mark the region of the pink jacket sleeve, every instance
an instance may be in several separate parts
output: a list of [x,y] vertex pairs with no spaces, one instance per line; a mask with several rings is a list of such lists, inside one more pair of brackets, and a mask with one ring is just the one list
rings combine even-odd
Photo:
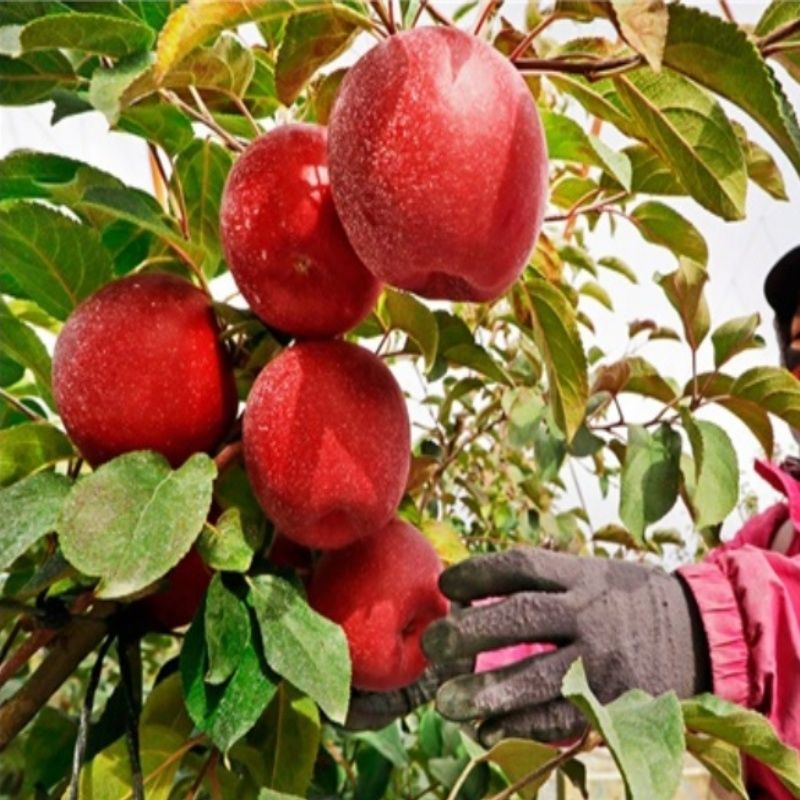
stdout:
[[[786,496],[787,502],[777,504],[750,519],[731,542],[713,551],[704,562],[682,568],[679,572],[688,584],[698,605],[709,644],[714,692],[720,697],[763,713],[770,719],[784,742],[800,750],[800,532],[800,483],[771,463],[757,462],[756,471]],[[760,764],[752,762],[747,765],[748,785],[752,797],[776,800],[791,797],[772,774]],[[777,531],[787,518],[793,521],[796,531],[786,554],[770,550]]]

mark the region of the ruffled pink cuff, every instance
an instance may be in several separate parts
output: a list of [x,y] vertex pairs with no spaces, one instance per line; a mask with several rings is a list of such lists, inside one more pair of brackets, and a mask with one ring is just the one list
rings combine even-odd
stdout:
[[749,660],[749,650],[745,639],[743,619],[730,582],[717,563],[703,562],[682,567],[678,571],[690,588],[699,608],[709,646],[714,693],[727,700],[747,707],[751,694]]

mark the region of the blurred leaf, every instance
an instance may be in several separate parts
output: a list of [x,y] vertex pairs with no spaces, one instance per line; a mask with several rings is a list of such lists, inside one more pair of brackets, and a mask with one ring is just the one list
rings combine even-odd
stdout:
[[255,551],[260,542],[255,541],[243,525],[241,511],[237,507],[224,510],[215,523],[207,522],[197,542],[198,549],[204,561],[215,570],[246,572],[249,568]]
[[46,51],[27,54],[15,59],[0,55],[0,106],[26,106],[45,100],[53,89],[59,86],[69,88],[77,84],[77,78],[69,61],[58,51]]
[[362,731],[351,734],[355,740],[367,743],[387,759],[396,767],[402,768],[408,766],[411,760],[401,733],[400,721],[395,721],[382,729],[374,731]]
[[650,242],[667,248],[679,258],[684,256],[703,266],[708,262],[708,251],[704,237],[694,225],[667,205],[654,201],[648,201],[639,205],[629,214],[644,239]]
[[250,638],[250,621],[248,608],[232,589],[226,585],[222,575],[216,574],[212,579],[206,592],[205,607],[205,638],[209,666],[204,680],[208,684],[221,684],[230,678],[236,670],[241,653],[246,647]]
[[175,107],[162,102],[149,102],[138,104],[125,110],[117,120],[116,128],[143,138],[160,146],[169,154],[174,155],[182,151],[191,144],[194,136],[191,122],[185,114]]
[[[261,50],[254,50],[254,72],[251,80],[247,87],[244,97],[244,101],[256,119],[272,116],[281,105],[277,97],[277,90],[275,85],[274,66],[269,56]],[[322,125],[327,123],[322,121],[318,118]]]
[[98,67],[92,75],[89,91],[89,100],[94,108],[104,114],[110,125],[116,123],[125,104],[122,99],[124,94],[134,82],[148,70],[153,62],[153,54],[149,51],[134,54],[121,60],[109,67]]
[[155,3],[150,0],[126,0],[125,7],[149,25],[149,26],[158,32],[163,26],[170,13],[185,2],[185,0],[161,0]]
[[666,65],[684,74],[742,108],[770,134],[800,173],[800,132],[794,110],[784,94],[771,69],[765,62],[754,42],[742,28],[715,15],[681,4],[671,4],[669,8],[670,23],[664,59]]
[[263,23],[303,12],[307,13],[327,10],[335,5],[338,13],[360,25],[369,26],[367,18],[345,4],[321,0],[191,0],[171,14],[162,29],[157,46],[156,77],[159,81],[170,72],[174,66],[190,52],[222,31],[249,21]]
[[637,284],[638,280],[636,274],[627,264],[617,257],[609,256],[598,259],[597,264],[611,271],[618,273],[627,279],[630,283]]
[[630,163],[625,155],[610,148],[598,138],[586,132],[579,123],[564,115],[542,109],[540,113],[546,138],[548,157],[552,160],[565,160],[598,167],[610,173],[623,188],[629,189],[631,182],[631,168]]
[[280,792],[265,788],[262,788],[259,793],[257,800],[303,800],[303,798],[297,795]]
[[613,17],[618,28],[624,39],[636,50],[644,56],[650,67],[656,70],[660,69],[666,40],[668,26],[670,21],[665,0],[611,0],[610,4]]
[[7,54],[15,56],[37,50],[49,50],[66,49],[121,58],[132,53],[150,49],[155,41],[155,34],[148,26],[138,22],[101,14],[58,14],[33,19],[24,26],[19,33],[19,50]]
[[0,430],[0,486],[6,486],[44,468],[73,457],[75,453],[70,442],[60,430],[46,423],[34,422],[28,422]]
[[228,681],[220,685],[208,685],[204,679],[208,671],[208,659],[205,643],[205,612],[203,607],[195,616],[184,640],[180,656],[180,669],[187,711],[195,725],[209,736],[216,746],[225,753],[255,725],[277,690],[264,662],[256,631],[251,631],[245,647],[238,653],[236,669]]
[[580,286],[578,290],[579,294],[592,298],[609,310],[613,310],[613,303],[609,294],[601,284],[592,281],[588,281]]
[[55,409],[55,404],[51,395],[51,360],[46,348],[37,335],[26,325],[18,320],[11,312],[8,306],[0,298],[0,352],[10,357],[17,363],[30,370],[34,377],[42,397],[48,405]]
[[734,397],[754,403],[770,413],[782,419],[792,427],[800,428],[800,382],[787,370],[777,367],[756,367],[746,371],[737,378],[730,387],[729,392]]
[[378,751],[370,747],[359,748],[359,750],[355,757],[357,780],[352,800],[371,800],[385,797],[391,779],[393,764]]
[[722,522],[734,508],[738,499],[740,478],[737,455],[729,436],[723,429],[714,423],[701,420],[695,420],[689,410],[681,409],[681,418],[691,446],[695,467],[695,477],[691,500],[696,513],[694,523],[697,528],[702,528]]
[[4,253],[0,271],[11,275],[31,299],[35,300],[46,312],[63,321],[79,302],[89,296],[112,277],[110,259],[95,230],[78,223],[58,212],[39,204],[19,202],[0,211],[0,249]]
[[55,0],[29,0],[28,2],[20,3],[7,2],[0,4],[0,26],[19,24],[22,25],[34,19],[51,14],[66,14],[71,13],[69,6]]
[[576,322],[575,311],[562,292],[545,280],[533,277],[527,284],[527,296],[534,321],[533,334],[545,364],[548,378],[549,399],[557,424],[565,433],[567,441],[571,440],[583,420],[589,392],[586,361]]
[[447,566],[469,558],[469,552],[459,533],[450,523],[436,520],[425,520],[420,527],[421,532],[434,548],[441,561]]
[[680,472],[681,436],[668,425],[662,424],[653,435],[644,427],[632,425],[628,426],[628,443],[621,475],[620,517],[637,541],[643,541],[644,530],[648,525],[661,519],[673,506],[678,495]]
[[[631,165],[632,173],[630,189],[631,193],[639,193],[655,195],[682,196],[687,194],[674,172],[649,146],[642,144],[635,144],[625,147],[622,151],[627,157]],[[606,171],[601,180],[601,185],[604,189],[620,185]]]
[[665,69],[657,74],[646,68],[614,77],[614,82],[622,100],[648,144],[671,166],[681,183],[698,203],[724,219],[741,219],[744,215],[747,181],[744,158],[732,125],[719,104],[710,95],[687,79]]
[[332,3],[327,9],[295,15],[289,19],[281,46],[278,52],[275,70],[275,78],[278,97],[287,106],[293,103],[307,82],[320,67],[333,60],[347,48],[360,27],[359,21],[354,19],[350,10],[344,11]]
[[[550,202],[554,205],[567,210],[582,206],[586,203],[592,202],[597,198],[601,191],[600,187],[596,181],[587,177],[578,177],[567,173],[550,186]],[[613,185],[617,185],[615,180]]]
[[656,281],[665,293],[667,298],[682,320],[685,336],[692,349],[696,351],[710,330],[710,314],[704,294],[704,288],[709,276],[703,267],[687,259],[681,259],[679,268],[674,272],[656,277]]
[[725,789],[735,794],[744,800],[748,800],[748,793],[743,781],[743,776],[741,756],[737,748],[729,744],[716,739],[698,735],[686,732],[687,749],[711,774],[716,781]]
[[264,784],[270,790],[305,795],[311,780],[321,736],[319,713],[314,702],[283,681],[266,712],[264,724],[268,733],[266,739],[259,743],[259,749],[263,755],[266,780]]
[[259,575],[251,578],[249,600],[257,618],[266,660],[270,667],[315,700],[326,714],[335,722],[343,722],[346,716],[349,699],[351,671],[347,642],[341,628],[312,610],[294,587],[283,579],[270,575]]
[[[560,751],[554,747],[529,740],[510,738],[500,742],[490,749],[480,760],[493,763],[502,769],[510,784],[514,783],[557,758]],[[540,778],[527,784],[519,792],[519,796],[526,800],[533,800],[536,796],[538,791],[550,777],[551,773],[545,772]]]
[[710,694],[705,694],[682,702],[683,715],[687,729],[715,737],[736,747],[748,755],[766,765],[772,770],[792,794],[800,795],[800,755],[797,751],[782,743],[768,720],[756,711],[748,710]]
[[642,541],[637,541],[625,527],[614,524],[607,524],[598,529],[594,530],[592,534],[592,541],[605,542],[622,545],[634,550],[640,550],[642,547]]
[[313,106],[316,120],[319,124],[327,125],[340,86],[347,72],[346,68],[342,68],[322,77],[319,81],[315,81],[312,85],[311,101]]
[[444,357],[453,364],[468,368],[499,383],[511,385],[511,379],[503,367],[495,361],[485,348],[474,343],[457,344],[448,348],[444,352]]
[[149,451],[139,451],[124,455],[106,463],[76,484],[63,508],[58,527],[60,543],[65,556],[80,572],[101,578],[96,595],[107,598],[128,596],[146,587],[167,573],[187,552],[201,530],[210,506],[212,485],[216,472],[213,461],[204,454],[194,454],[178,470],[171,470],[164,457]]
[[193,724],[187,714],[183,696],[180,673],[177,671],[157,682],[148,695],[141,713],[139,722],[141,726],[161,725],[167,727],[186,738],[191,735]]
[[220,207],[222,192],[225,180],[233,162],[232,157],[228,150],[208,139],[197,139],[175,159],[175,171],[171,182],[176,189],[178,182],[182,190],[187,212],[189,230],[193,246],[200,248],[204,254],[203,268],[206,275],[212,277],[218,272],[222,258],[219,229]]
[[[783,26],[800,19],[800,6],[796,0],[773,0],[766,8],[752,33],[760,38],[772,33]],[[796,50],[789,50],[777,53],[773,56],[786,70],[790,76],[796,80],[800,77],[800,58]],[[782,40],[788,42],[797,42],[799,38],[798,32]]]
[[680,786],[685,744],[680,702],[673,692],[667,693],[655,698],[640,690],[629,691],[608,705],[602,706],[589,687],[582,661],[578,660],[571,666],[562,683],[562,694],[585,714],[602,736],[621,773],[630,797],[652,800],[672,800]]
[[40,538],[54,529],[63,502],[70,489],[70,483],[66,477],[50,472],[43,472],[26,478],[0,490],[0,516],[3,520],[3,525],[0,529],[0,570],[6,569],[33,544]]
[[417,344],[425,359],[426,368],[430,369],[436,357],[439,338],[439,332],[435,316],[426,305],[410,294],[387,288],[385,292],[385,313],[386,321],[390,328],[404,331]]
[[712,332],[711,337],[714,350],[714,362],[715,368],[719,368],[736,355],[748,349],[764,347],[764,340],[755,333],[760,324],[760,315],[757,313],[746,316],[738,317],[727,321]]
[[77,730],[77,722],[62,711],[51,706],[44,706],[36,716],[24,739],[25,763],[25,787],[33,796],[35,792],[53,790],[69,773]]

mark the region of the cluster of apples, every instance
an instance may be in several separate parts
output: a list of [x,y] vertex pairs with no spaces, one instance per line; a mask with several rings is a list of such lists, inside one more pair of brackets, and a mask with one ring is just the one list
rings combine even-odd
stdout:
[[[413,682],[426,666],[418,639],[428,623],[448,610],[436,583],[442,567],[432,547],[416,529],[395,517],[410,469],[410,427],[403,395],[389,369],[371,352],[338,338],[368,316],[384,283],[431,297],[484,302],[502,295],[523,269],[541,227],[547,187],[547,159],[538,114],[526,85],[507,60],[482,41],[452,28],[423,28],[389,37],[359,60],[344,79],[328,127],[289,123],[258,138],[239,158],[226,181],[221,208],[221,239],[233,277],[249,306],[267,325],[297,340],[262,370],[247,399],[242,431],[246,470],[257,498],[281,535],[291,542],[321,551],[308,587],[310,605],[343,626],[352,653],[354,687],[386,691]],[[212,452],[230,432],[238,406],[233,374],[208,295],[176,276],[149,273],[117,279],[80,305],[63,327],[54,354],[53,392],[66,429],[86,459],[95,466],[132,449],[154,449],[176,466],[196,451]],[[187,573],[186,559],[171,576]],[[209,579],[203,570],[199,595]]]

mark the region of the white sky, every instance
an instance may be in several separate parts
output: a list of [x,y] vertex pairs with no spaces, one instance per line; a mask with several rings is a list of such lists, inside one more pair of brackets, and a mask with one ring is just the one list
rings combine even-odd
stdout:
[[[786,181],[790,203],[777,203],[755,186],[750,185],[746,221],[727,224],[688,201],[667,201],[693,221],[706,237],[710,252],[708,297],[714,323],[758,311],[762,317],[761,333],[769,344],[766,349],[741,356],[732,365],[738,371],[759,363],[777,363],[778,356],[772,335],[770,313],[760,290],[767,271],[780,255],[798,243],[800,224],[797,202],[800,197],[800,180],[769,137],[740,111],[731,109],[732,116],[745,124],[751,137],[775,154]],[[20,147],[62,154],[89,162],[117,176],[127,183],[151,192],[152,187],[145,147],[141,140],[123,133],[111,132],[101,114],[94,112],[69,118],[50,128],[48,104],[31,108],[0,108],[0,156]],[[598,328],[597,343],[612,356],[622,356],[628,347],[627,324],[631,319],[649,317],[664,325],[679,328],[678,320],[651,279],[654,273],[674,270],[675,259],[665,250],[644,243],[638,234],[622,220],[613,239],[604,223],[588,242],[593,256],[616,255],[633,267],[641,278],[637,287],[606,272],[601,278],[616,304],[616,313],[609,313],[590,298],[582,302]],[[734,441],[747,487],[757,491],[763,503],[775,495],[751,474],[750,463],[760,450],[753,436],[724,411],[708,416],[724,425]],[[641,353],[662,368],[669,364],[673,376],[683,381],[690,375],[687,352],[671,343],[655,343],[647,346]],[[594,527],[616,520],[616,504],[602,501],[592,482],[579,478]],[[734,13],[742,22],[755,22],[765,6],[763,2],[731,2]],[[785,88],[796,108],[800,109],[800,89],[779,69]],[[502,13],[515,21],[522,17],[524,2],[505,2]],[[783,425],[776,438],[783,452],[794,451],[794,443]],[[419,394],[419,384],[409,372],[400,371],[400,379],[411,393]],[[568,37],[577,33],[571,24],[558,24],[547,35]],[[711,345],[707,341],[700,353],[701,369],[711,367]],[[680,512],[666,521],[685,526],[688,518]],[[718,14],[716,2],[690,2]],[[727,533],[735,530],[739,522],[735,513],[726,525]],[[439,7],[451,11],[460,4],[440,0]],[[565,470],[563,478],[570,482],[570,472]],[[582,36],[588,29],[583,25],[579,30]]]

